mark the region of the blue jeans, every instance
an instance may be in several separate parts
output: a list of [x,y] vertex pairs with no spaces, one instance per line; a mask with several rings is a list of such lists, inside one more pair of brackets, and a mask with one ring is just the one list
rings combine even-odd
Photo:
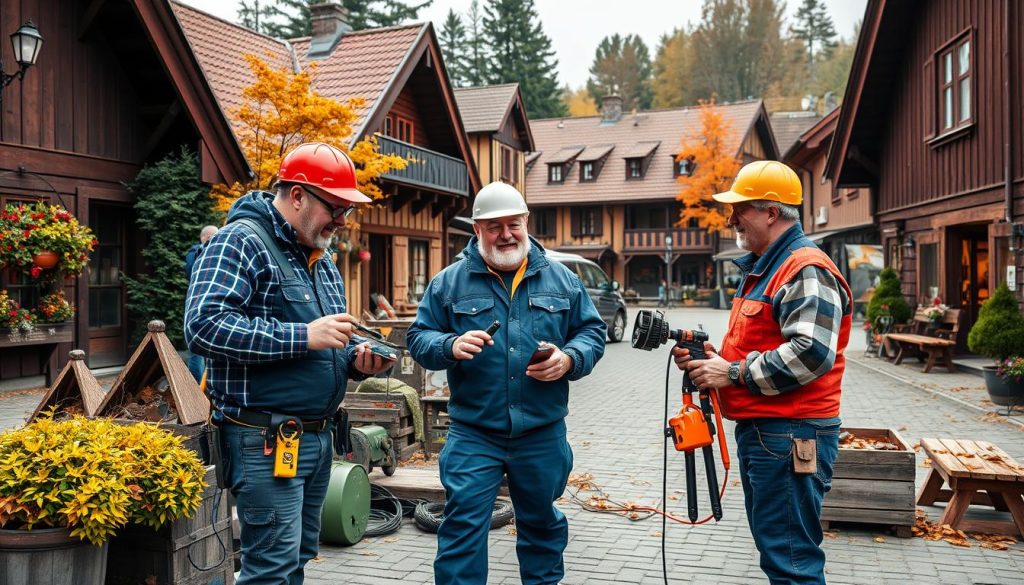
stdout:
[[221,427],[223,462],[226,466],[229,487],[236,499],[236,508],[241,530],[241,572],[236,585],[299,585],[304,582],[304,564],[317,555],[321,510],[329,482],[333,451],[330,429],[318,432],[307,431],[301,438],[297,473],[295,478],[273,478],[274,455],[264,456],[264,436],[261,429],[225,423]]
[[[735,432],[746,511],[753,539],[760,554],[760,566],[773,585],[825,584],[824,571],[825,555],[820,546],[823,537],[820,520],[823,497],[831,488],[833,466],[838,453],[839,418],[824,419],[758,419],[739,421]],[[813,474],[794,474],[792,462],[793,439],[815,439],[817,447],[817,472]]]
[[564,577],[563,552],[568,542],[568,523],[565,515],[552,504],[563,493],[573,462],[572,451],[566,439],[563,426],[554,434],[545,429],[518,438],[502,438],[465,425],[452,423],[439,458],[440,474],[446,493],[445,517],[438,531],[438,549],[434,567],[436,585],[484,585],[487,581],[488,565],[487,546],[493,505],[498,493],[503,475],[507,475],[510,495],[514,508],[521,581],[524,585],[555,585]]

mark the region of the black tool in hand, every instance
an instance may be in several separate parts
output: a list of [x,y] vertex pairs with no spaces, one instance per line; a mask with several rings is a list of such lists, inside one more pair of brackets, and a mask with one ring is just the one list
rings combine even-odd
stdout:
[[490,336],[493,336],[496,332],[501,326],[500,321],[496,320],[484,331]]
[[354,329],[364,334],[368,339],[370,351],[374,354],[388,360],[395,361],[402,354],[402,349],[398,346],[388,341],[379,333],[368,328],[358,323],[354,323]]

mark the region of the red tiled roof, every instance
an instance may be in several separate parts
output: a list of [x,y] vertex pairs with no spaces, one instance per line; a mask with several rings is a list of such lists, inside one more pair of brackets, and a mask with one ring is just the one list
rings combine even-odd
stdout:
[[[272,67],[293,69],[293,53],[302,68],[308,67],[309,38],[296,39],[288,42],[275,39],[177,2],[172,1],[173,8],[222,107],[230,118],[243,102],[242,91],[253,79],[244,55],[253,54],[266,60]],[[366,101],[358,111],[355,127],[359,130],[353,141],[362,137],[363,123],[393,79],[407,54],[429,25],[424,23],[352,32],[345,35],[329,57],[318,62],[313,84],[319,94],[343,101],[358,97]]]
[[[701,128],[700,107],[691,107],[640,112],[635,115],[625,115],[616,123],[602,123],[600,116],[537,120],[530,122],[539,158],[527,174],[526,195],[529,204],[558,204],[570,202],[623,202],[631,200],[666,200],[674,198],[680,187],[673,176],[673,156],[680,150],[683,139],[695,135]],[[558,161],[558,153],[568,147],[614,145],[615,149],[608,157],[596,180],[580,183],[578,172],[568,172],[562,184],[548,184],[547,163]],[[761,100],[717,105],[730,129],[729,146],[738,156],[744,139],[762,110]],[[642,156],[652,148],[652,143],[659,143],[643,180],[626,180],[626,157]]]
[[585,148],[583,145],[574,145],[563,147],[553,155],[549,156],[546,162],[550,164],[564,163],[577,157]]

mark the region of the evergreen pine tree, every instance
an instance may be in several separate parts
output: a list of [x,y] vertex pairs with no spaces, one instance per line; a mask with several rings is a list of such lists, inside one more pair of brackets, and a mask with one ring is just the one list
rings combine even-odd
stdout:
[[465,81],[467,86],[478,86],[485,85],[489,77],[489,65],[483,26],[482,16],[480,12],[478,0],[472,0],[467,15],[467,32]]
[[688,52],[690,42],[687,30],[677,29],[670,34],[663,35],[660,40],[659,46],[653,65],[653,76],[651,85],[653,95],[652,106],[656,108],[675,107],[687,105],[684,94],[690,78]]
[[556,71],[558,62],[551,47],[551,41],[544,32],[533,0],[491,0],[485,8],[483,21],[484,35],[492,53],[489,82],[494,84],[519,82],[528,115],[534,119],[562,116],[566,115],[566,107],[562,99]]
[[466,73],[467,63],[467,46],[466,30],[461,18],[454,10],[450,9],[439,34],[439,40],[449,78],[454,86],[467,86],[467,77]]
[[201,182],[197,155],[184,147],[177,153],[173,153],[154,164],[145,166],[128,186],[137,198],[134,208],[138,227],[147,236],[148,244],[142,251],[147,272],[137,278],[125,277],[127,292],[126,305],[136,326],[131,334],[137,341],[145,332],[145,324],[154,318],[165,322],[169,339],[178,347],[182,347],[183,333],[184,303],[188,282],[184,267],[184,258],[189,247],[198,241],[200,230],[207,225],[219,225],[209,193],[209,188]]
[[[902,292],[899,275],[889,266],[879,273],[879,282],[868,304],[866,318],[868,322],[877,325],[875,321],[877,317],[884,315],[886,311],[892,316],[894,324],[902,324],[911,318],[912,312]],[[883,309],[884,304],[888,309]]]
[[[433,0],[426,0],[421,3],[411,5],[400,0],[341,0],[342,6],[348,10],[348,24],[355,30],[391,26],[415,19],[421,9],[431,4]],[[280,38],[298,38],[312,35],[311,13],[310,6],[323,0],[273,0],[277,5],[277,12],[284,19],[283,23],[273,25],[267,33]]]
[[652,100],[651,73],[652,67],[648,47],[638,35],[628,35],[624,37],[615,34],[603,39],[597,48],[587,84],[587,89],[592,99],[597,103],[606,95],[613,94],[622,97],[624,110],[637,109],[650,109]]
[[809,68],[814,72],[817,57],[828,57],[837,44],[835,39],[837,35],[832,20],[825,7],[820,0],[804,0],[795,15],[796,24],[790,28],[791,34],[796,38],[802,40],[806,48]]
[[273,35],[277,26],[273,19],[281,14],[279,10],[275,5],[277,0],[250,0],[252,1],[241,0],[237,15],[240,24],[245,27],[263,34]]

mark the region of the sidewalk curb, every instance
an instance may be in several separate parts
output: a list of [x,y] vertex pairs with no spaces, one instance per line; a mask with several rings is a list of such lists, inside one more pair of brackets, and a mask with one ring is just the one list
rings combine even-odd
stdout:
[[[966,401],[947,393],[924,386],[916,382],[912,379],[901,376],[869,364],[855,357],[847,356],[846,360],[859,366],[864,368],[889,377],[912,386],[928,393],[939,396],[953,402],[984,414],[990,414],[992,411]],[[1008,416],[1002,419],[1009,423],[1024,429],[1024,421],[1020,421]]]

